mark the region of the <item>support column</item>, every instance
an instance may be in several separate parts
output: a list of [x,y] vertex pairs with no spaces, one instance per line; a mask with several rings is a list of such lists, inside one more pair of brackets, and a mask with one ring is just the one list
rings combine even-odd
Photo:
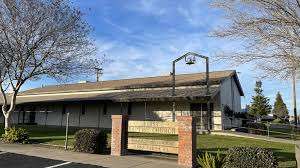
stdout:
[[127,115],[112,115],[112,122],[111,141],[111,155],[117,156],[121,156],[126,154],[127,145],[128,133],[127,134],[128,128],[128,119]]
[[194,118],[191,116],[177,116],[178,128],[178,139],[179,143],[178,154],[178,164],[185,167],[189,167],[191,168],[195,166],[196,150],[196,124]]

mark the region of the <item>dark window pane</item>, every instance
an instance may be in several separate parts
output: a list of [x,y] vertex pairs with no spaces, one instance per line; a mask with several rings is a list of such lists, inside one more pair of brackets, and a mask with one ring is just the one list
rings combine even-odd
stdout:
[[132,103],[128,103],[127,109],[128,115],[131,115],[132,113]]
[[[193,103],[191,104],[190,105],[190,111],[207,111],[207,103]],[[213,111],[213,103],[211,103],[210,106],[210,111]]]
[[194,103],[190,104],[190,111],[201,111],[201,104],[197,103]]
[[105,102],[103,105],[103,115],[107,115],[107,104]]
[[207,103],[203,103],[201,104],[202,108],[202,111],[207,111]]
[[62,108],[62,114],[66,114],[66,105],[63,105]]
[[83,104],[81,106],[81,114],[84,115],[85,115],[86,111],[86,106],[87,105]]

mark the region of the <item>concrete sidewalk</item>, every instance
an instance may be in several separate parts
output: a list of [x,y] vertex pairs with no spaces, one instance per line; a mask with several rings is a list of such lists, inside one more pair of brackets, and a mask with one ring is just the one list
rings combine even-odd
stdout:
[[246,138],[250,138],[255,139],[269,141],[273,142],[286,143],[291,144],[295,144],[295,141],[293,140],[291,140],[280,138],[269,137],[261,135],[257,135],[248,133],[237,132],[233,131],[215,131],[210,133],[213,135],[230,136]]
[[150,158],[141,156],[133,155],[122,156],[120,157],[107,155],[89,154],[69,151],[65,151],[60,149],[54,149],[38,145],[34,145],[6,144],[0,144],[0,151],[21,154],[31,156],[33,156],[50,159],[67,161],[77,163],[81,163],[85,164],[96,165],[104,167],[121,168],[132,168],[130,167],[139,168],[175,168],[179,167],[177,164],[177,160],[169,160],[157,158]]

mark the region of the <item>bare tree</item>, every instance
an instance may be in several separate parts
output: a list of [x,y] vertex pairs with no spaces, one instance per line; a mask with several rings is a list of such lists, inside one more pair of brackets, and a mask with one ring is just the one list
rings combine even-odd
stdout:
[[241,47],[233,50],[225,51],[218,56],[222,60],[232,61],[238,64],[253,62],[258,68],[262,70],[264,77],[274,77],[284,79],[291,78],[295,68],[298,68],[300,64],[300,56],[296,54],[300,43],[300,0],[215,0],[213,5],[224,10],[229,23],[228,25],[213,32],[213,36],[239,41]]
[[[2,102],[2,109],[5,119],[5,128],[10,128],[10,117],[14,110],[16,105],[17,96],[23,84],[30,80],[36,80],[45,77],[50,77],[60,79],[70,77],[75,74],[81,74],[89,71],[97,61],[91,60],[95,49],[94,44],[89,35],[91,31],[90,27],[84,20],[81,12],[77,9],[71,6],[67,0],[51,0],[47,1],[41,0],[0,0],[0,86]],[[13,90],[9,93],[5,90],[9,87]]]

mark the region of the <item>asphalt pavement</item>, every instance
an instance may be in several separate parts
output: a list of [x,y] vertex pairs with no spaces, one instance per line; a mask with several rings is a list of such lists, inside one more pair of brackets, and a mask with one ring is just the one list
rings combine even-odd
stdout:
[[56,168],[54,167],[63,168],[102,168],[178,168],[177,158],[153,157],[147,155],[137,154],[130,154],[123,156],[112,156],[108,154],[91,154],[83,153],[60,149],[47,147],[39,145],[31,144],[8,144],[0,143],[0,163],[0,168]]
[[30,156],[19,154],[4,152],[0,152],[0,167],[3,168],[57,168],[105,168],[101,166],[92,165],[77,163],[66,161],[49,159],[32,156]]

